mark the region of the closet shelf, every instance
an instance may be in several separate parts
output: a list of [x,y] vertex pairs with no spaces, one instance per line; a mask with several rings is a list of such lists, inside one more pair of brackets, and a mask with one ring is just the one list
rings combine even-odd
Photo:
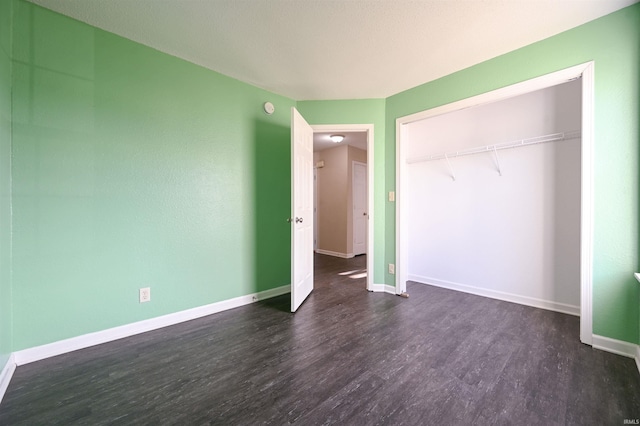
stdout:
[[564,132],[551,134],[525,139],[518,140],[499,144],[487,145],[463,150],[431,155],[410,158],[406,160],[407,164],[443,159],[448,160],[457,157],[482,153],[493,152],[500,150],[532,145],[536,144],[560,141],[581,138],[581,132],[579,131]]

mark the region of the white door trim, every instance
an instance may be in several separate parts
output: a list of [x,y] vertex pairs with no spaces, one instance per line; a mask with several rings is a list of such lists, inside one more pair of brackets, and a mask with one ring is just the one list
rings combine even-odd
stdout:
[[374,284],[373,278],[374,270],[373,266],[374,250],[374,175],[374,124],[337,124],[335,125],[310,125],[315,132],[333,132],[337,133],[344,132],[353,132],[355,131],[367,133],[367,181],[368,201],[367,199],[369,217],[368,215],[367,239],[367,291],[373,291],[377,288]]
[[591,345],[593,341],[592,310],[593,232],[593,186],[594,116],[594,62],[591,61],[473,97],[409,115],[396,119],[396,294],[401,294],[406,291],[408,253],[407,236],[408,232],[406,202],[403,196],[406,192],[407,172],[405,139],[404,125],[446,113],[501,100],[564,83],[582,77],[582,85],[581,196],[581,217],[580,278],[581,284],[580,329],[580,339],[583,343]]

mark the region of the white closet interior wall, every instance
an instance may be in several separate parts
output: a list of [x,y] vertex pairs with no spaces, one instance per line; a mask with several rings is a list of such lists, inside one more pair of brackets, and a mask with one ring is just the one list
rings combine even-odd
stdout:
[[[493,151],[449,159],[456,176],[455,182],[445,159],[408,164],[408,280],[432,284],[579,315],[580,295],[580,138],[497,151],[502,177],[498,172],[498,166]],[[434,117],[408,125],[408,159],[581,129],[581,86],[578,80],[509,99]]]

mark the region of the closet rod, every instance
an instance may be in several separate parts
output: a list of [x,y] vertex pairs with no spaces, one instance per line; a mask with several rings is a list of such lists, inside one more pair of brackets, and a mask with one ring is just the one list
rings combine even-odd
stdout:
[[449,152],[445,153],[411,158],[406,160],[407,164],[444,159],[449,159],[462,156],[488,152],[513,148],[543,143],[567,140],[578,138],[581,136],[581,132],[579,131],[564,132],[513,141],[499,144],[489,145],[458,151]]

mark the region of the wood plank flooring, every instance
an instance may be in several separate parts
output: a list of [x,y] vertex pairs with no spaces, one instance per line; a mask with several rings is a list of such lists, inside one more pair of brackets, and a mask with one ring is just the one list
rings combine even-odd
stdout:
[[192,425],[323,424],[358,425],[536,424],[622,425],[625,419],[640,419],[640,376],[633,360],[593,349],[579,342],[579,321],[576,317],[414,283],[408,284],[409,299],[365,291],[365,256],[349,260],[316,255],[316,288],[297,314],[289,314],[289,295],[283,296],[152,332],[18,367],[0,408],[0,425]]

